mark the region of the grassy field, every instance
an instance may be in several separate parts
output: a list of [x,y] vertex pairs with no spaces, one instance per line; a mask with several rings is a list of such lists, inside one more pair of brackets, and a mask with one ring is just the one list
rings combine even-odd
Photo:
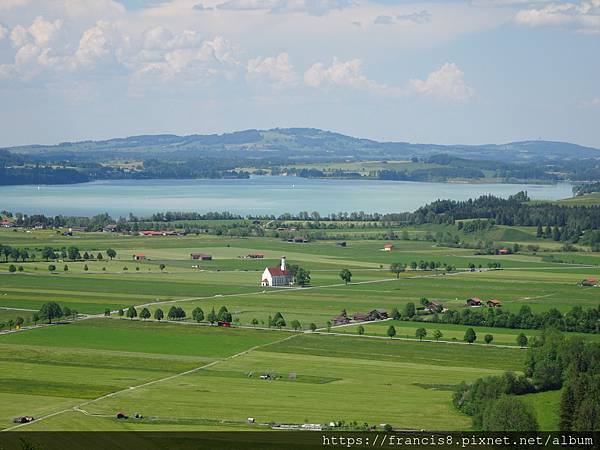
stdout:
[[[505,370],[519,370],[524,354],[521,350],[460,346],[450,349],[441,344],[392,341],[376,342],[361,338],[283,333],[274,331],[244,330],[98,319],[0,337],[0,354],[3,361],[0,382],[0,401],[12,404],[0,417],[3,427],[8,426],[10,417],[22,414],[41,415],[65,409],[64,413],[30,425],[31,430],[72,429],[74,417],[77,429],[184,429],[214,425],[244,428],[247,417],[255,417],[259,423],[327,423],[333,420],[365,422],[373,424],[388,422],[403,428],[419,428],[425,420],[432,429],[460,429],[469,427],[469,420],[452,409],[450,400],[452,387],[462,381]],[[133,389],[126,389],[213,362],[212,366],[178,377]],[[113,417],[117,411],[141,412],[147,419],[119,422]],[[261,381],[259,374],[279,374],[277,379]],[[119,395],[97,399],[106,393],[124,390]],[[76,405],[87,414],[72,410]]]
[[[526,304],[539,313],[554,307],[564,312],[575,306],[598,307],[598,288],[578,285],[586,277],[600,277],[600,254],[589,252],[559,252],[560,244],[535,239],[535,229],[496,227],[491,232],[496,242],[536,243],[543,247],[537,254],[529,251],[512,255],[476,255],[473,249],[441,247],[423,238],[426,233],[447,232],[447,226],[411,227],[409,240],[395,241],[393,252],[382,252],[383,241],[368,239],[373,230],[360,230],[348,225],[344,232],[357,236],[340,249],[333,239],[294,245],[275,238],[236,238],[203,234],[172,237],[123,236],[111,233],[79,233],[70,238],[42,229],[30,233],[0,230],[0,242],[40,253],[43,246],[66,247],[76,244],[82,252],[104,253],[103,261],[56,261],[57,271],[49,273],[47,261],[16,263],[25,267],[22,273],[8,274],[8,263],[0,261],[0,324],[20,316],[28,321],[32,313],[50,299],[86,315],[102,315],[108,307],[114,319],[97,318],[0,336],[0,402],[5,406],[0,413],[0,428],[10,427],[11,417],[26,414],[38,417],[61,412],[27,427],[36,430],[81,430],[246,429],[246,418],[255,417],[259,423],[297,423],[342,420],[377,424],[388,422],[400,428],[469,429],[471,420],[451,408],[451,390],[458,382],[508,370],[521,371],[526,349],[369,338],[384,335],[391,321],[365,325],[367,337],[357,337],[355,326],[333,329],[344,336],[290,332],[290,323],[298,319],[305,331],[312,321],[321,328],[344,308],[349,314],[379,308],[403,308],[408,301],[418,304],[421,296],[442,302],[446,308],[463,309],[467,297],[500,298],[504,309],[515,312]],[[282,312],[287,322],[286,330],[226,329],[189,323],[192,309],[199,306],[206,312],[225,304],[238,325],[248,325],[256,318],[260,329],[275,312]],[[259,286],[263,267],[276,265],[281,256],[311,272],[310,287],[266,288]],[[116,320],[116,310],[134,305],[167,311],[173,304],[183,307],[189,318],[179,324]],[[437,328],[443,332],[443,340],[462,340],[466,326],[395,321],[398,337],[413,337],[416,327],[426,327],[429,340]],[[390,263],[424,260],[456,265],[458,272],[408,270],[397,277],[389,271]],[[480,343],[486,333],[494,334],[494,344],[513,345],[520,330],[475,327]],[[145,420],[116,421],[113,415],[120,410],[143,413]],[[531,398],[540,415],[557,399],[542,396]],[[192,261],[191,251],[213,254],[213,261]],[[352,270],[352,282],[347,285],[338,277],[342,267]],[[117,258],[111,261],[105,257],[107,248],[117,249]],[[262,373],[277,373],[282,378],[261,381]],[[260,251],[266,258],[255,261],[244,256]],[[489,262],[500,262],[503,270],[486,270]],[[133,253],[145,253],[147,260],[132,261]],[[465,270],[471,262],[483,269]],[[551,417],[539,420],[552,428]],[[202,370],[179,376],[186,371],[205,366]],[[585,335],[585,339],[598,339],[600,335]],[[536,330],[524,331],[531,338]],[[120,394],[102,398],[113,391]]]

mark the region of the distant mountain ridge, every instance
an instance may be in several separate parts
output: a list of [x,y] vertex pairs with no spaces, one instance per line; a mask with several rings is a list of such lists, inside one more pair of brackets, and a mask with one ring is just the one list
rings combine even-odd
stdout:
[[46,160],[98,161],[123,158],[132,159],[173,159],[184,160],[198,158],[248,158],[299,161],[351,160],[424,158],[437,154],[446,154],[467,159],[510,162],[594,159],[600,158],[600,150],[571,143],[538,140],[514,142],[502,144],[462,145],[421,144],[405,142],[386,142],[357,138],[338,133],[311,128],[276,128],[268,130],[247,130],[222,134],[181,136],[169,134],[135,136],[94,141],[66,142],[55,145],[32,145],[3,148],[13,154],[26,156],[33,159]]

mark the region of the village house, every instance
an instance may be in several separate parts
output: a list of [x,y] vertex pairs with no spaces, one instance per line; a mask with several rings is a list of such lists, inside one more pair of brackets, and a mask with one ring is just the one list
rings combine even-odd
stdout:
[[588,279],[584,279],[581,283],[582,286],[597,286],[598,284],[598,283],[597,279],[593,278],[586,278]]
[[436,301],[429,301],[429,303],[423,308],[433,314],[441,312],[443,312],[443,308],[444,309],[442,304]]
[[482,306],[482,301],[480,298],[476,297],[471,297],[473,298],[469,298],[466,302],[467,306],[474,307],[478,307]]
[[486,302],[487,306],[493,308],[497,307],[501,307],[502,305],[501,301],[500,301],[496,299],[491,299]]
[[350,323],[350,319],[345,315],[338,315],[340,316],[336,316],[331,319],[331,322],[333,326],[344,325]]
[[138,253],[133,255],[133,259],[137,261],[144,260],[146,260],[146,258],[145,254],[142,253]]
[[251,253],[246,256],[246,258],[255,259],[262,259],[264,258],[264,254],[260,253]]
[[8,220],[5,219],[0,221],[0,227],[9,228],[15,226]]
[[506,248],[502,248],[497,252],[501,255],[506,255],[510,253],[509,249]]
[[281,259],[281,263],[279,267],[266,267],[262,275],[261,282],[261,286],[288,286],[293,284],[293,273],[287,269],[286,264],[286,259],[284,255]]
[[72,233],[75,232],[87,232],[87,227],[78,227],[74,226],[76,227],[71,227],[67,230]]
[[105,226],[104,226],[102,230],[104,232],[116,232],[117,230],[117,225],[115,224],[109,224]]
[[390,243],[383,245],[383,251],[392,251],[393,247],[394,247],[393,244],[388,244]]
[[196,260],[200,260],[207,261],[212,260],[212,255],[203,253],[190,253],[190,255],[191,259]]
[[366,321],[383,320],[388,318],[388,314],[386,310],[380,309],[374,309],[367,313],[355,313],[353,317],[355,321],[359,321],[362,322]]

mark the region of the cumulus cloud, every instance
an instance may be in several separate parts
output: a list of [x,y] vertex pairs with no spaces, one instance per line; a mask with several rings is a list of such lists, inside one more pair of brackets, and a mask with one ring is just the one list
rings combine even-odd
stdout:
[[522,25],[533,27],[561,27],[572,28],[578,31],[588,33],[600,33],[600,0],[587,0],[580,3],[567,2],[561,3],[552,3],[541,6],[518,11],[515,17],[515,21]]
[[378,83],[368,78],[362,71],[362,61],[357,58],[343,62],[335,57],[332,64],[328,67],[321,63],[317,63],[311,66],[304,74],[304,81],[306,85],[315,88],[319,87],[340,86],[361,90],[383,95],[390,94],[397,95],[399,92],[397,88]]
[[431,14],[425,10],[420,11],[412,13],[395,15],[396,16],[386,15],[380,15],[375,18],[374,24],[379,25],[391,25],[404,22],[404,23],[423,24],[429,22],[431,19]]
[[339,10],[347,8],[356,4],[354,0],[228,0],[216,6],[217,9],[225,10],[244,11],[266,10],[272,13],[305,13],[318,16],[324,15],[333,10]]
[[97,63],[104,60],[112,59],[116,50],[121,42],[122,37],[113,25],[108,22],[100,20],[92,27],[84,31],[83,35],[80,39],[78,47],[74,55],[72,63],[77,67],[84,67],[91,68]]
[[435,97],[444,100],[458,102],[462,102],[466,101],[474,95],[474,90],[465,83],[463,72],[453,63],[446,63],[438,69],[430,73],[425,80],[417,79],[410,79],[409,84],[410,90],[415,93]]
[[250,59],[247,64],[247,75],[249,79],[254,80],[266,79],[271,82],[277,87],[287,87],[297,85],[297,76],[291,63],[288,54],[284,52],[275,57],[259,58]]
[[8,36],[8,28],[4,27],[0,22],[0,42]]

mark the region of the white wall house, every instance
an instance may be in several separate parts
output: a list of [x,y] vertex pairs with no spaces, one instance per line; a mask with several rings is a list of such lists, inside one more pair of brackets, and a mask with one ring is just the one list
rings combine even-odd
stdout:
[[261,278],[261,286],[287,286],[293,284],[293,275],[291,271],[287,270],[286,265],[286,260],[285,256],[281,258],[281,263],[279,267],[269,267],[265,268]]

